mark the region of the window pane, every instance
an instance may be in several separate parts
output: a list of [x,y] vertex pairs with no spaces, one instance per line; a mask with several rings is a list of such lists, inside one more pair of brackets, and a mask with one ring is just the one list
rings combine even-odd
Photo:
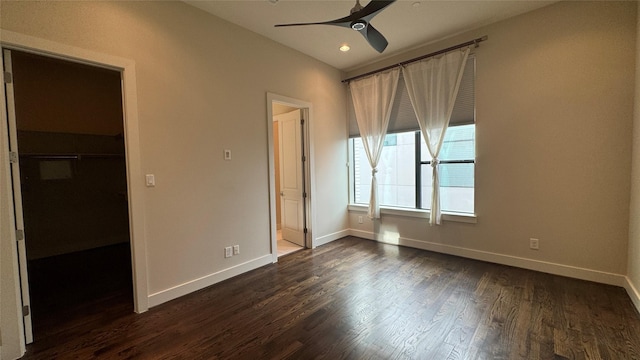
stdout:
[[470,213],[474,213],[474,164],[442,164],[439,166],[440,172],[440,183],[441,207],[443,211]]
[[[474,164],[440,164],[439,168],[440,172],[440,192],[441,210],[449,212],[474,213]],[[432,189],[432,167],[429,165],[422,165],[422,209],[431,209]]]
[[353,165],[354,173],[354,199],[355,203],[368,204],[369,200],[370,188],[371,183],[370,168],[363,145],[361,138],[353,138],[354,160]]
[[[378,194],[381,205],[415,208],[415,132],[406,132],[408,133],[388,134],[385,138],[385,142],[378,167],[378,172],[376,176],[378,180]],[[361,138],[354,138],[354,167],[355,203],[368,204],[370,196],[371,176],[370,166],[363,147]]]
[[[473,160],[475,157],[475,124],[468,124],[470,125],[455,126],[449,127],[445,133],[445,137],[439,156],[439,160]],[[421,136],[421,161],[430,161],[431,158],[424,140]]]

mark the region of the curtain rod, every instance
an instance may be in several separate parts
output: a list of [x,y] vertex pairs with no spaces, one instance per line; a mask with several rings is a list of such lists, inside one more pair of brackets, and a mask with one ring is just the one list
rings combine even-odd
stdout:
[[479,43],[488,39],[487,35],[481,37],[456,45],[434,52],[421,56],[408,60],[384,67],[380,69],[372,71],[366,73],[342,80],[343,83],[348,82],[371,75],[391,69],[396,67],[401,66],[421,60],[439,55],[448,52],[468,46],[474,45],[476,48],[479,47]]

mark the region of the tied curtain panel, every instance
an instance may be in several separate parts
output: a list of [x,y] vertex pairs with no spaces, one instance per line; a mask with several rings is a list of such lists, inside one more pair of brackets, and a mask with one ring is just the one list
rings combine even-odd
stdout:
[[470,50],[468,47],[464,50],[451,52],[439,58],[431,58],[406,65],[402,70],[403,75],[411,102],[420,126],[421,132],[431,156],[432,175],[433,179],[432,200],[430,215],[430,224],[441,224],[440,192],[439,177],[439,161],[438,157],[451,116],[462,76]]
[[368,213],[368,217],[372,219],[380,218],[380,206],[378,200],[378,186],[376,178],[377,168],[380,158],[389,122],[392,107],[395,97],[400,71],[398,67],[389,71],[377,74],[361,79],[352,81],[349,85],[355,111],[356,119],[366,155],[372,170],[371,192]]

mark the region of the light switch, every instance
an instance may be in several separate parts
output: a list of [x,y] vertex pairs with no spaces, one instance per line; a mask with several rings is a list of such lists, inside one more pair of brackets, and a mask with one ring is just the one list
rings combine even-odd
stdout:
[[146,186],[149,187],[154,187],[155,185],[155,178],[154,174],[146,174],[145,178],[146,180]]
[[231,150],[229,149],[225,149],[224,152],[224,160],[231,160]]

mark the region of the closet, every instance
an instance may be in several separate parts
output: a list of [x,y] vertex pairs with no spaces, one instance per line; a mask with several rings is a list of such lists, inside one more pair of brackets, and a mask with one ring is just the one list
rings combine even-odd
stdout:
[[13,50],[10,53],[12,67],[20,176],[26,252],[34,336],[36,341],[75,317],[98,312],[103,304],[120,302],[131,311],[133,305],[128,204],[121,82],[121,74],[116,71]]

